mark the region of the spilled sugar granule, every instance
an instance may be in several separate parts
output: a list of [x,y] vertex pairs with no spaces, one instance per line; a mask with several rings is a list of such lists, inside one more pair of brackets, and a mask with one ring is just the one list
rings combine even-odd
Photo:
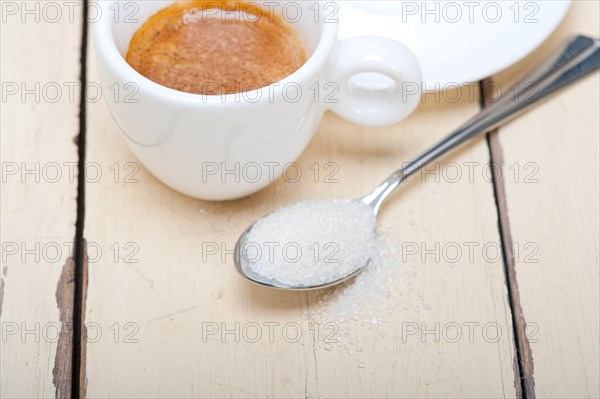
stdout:
[[350,274],[362,266],[373,256],[376,245],[375,225],[376,221],[372,209],[359,201],[341,200],[318,200],[298,203],[280,209],[259,220],[249,232],[246,243],[245,256],[251,270],[262,276],[290,286],[305,287],[326,284],[340,279]]
[[387,232],[380,232],[374,244],[370,265],[355,278],[343,284],[318,295],[319,308],[305,315],[321,322],[333,322],[340,326],[346,323],[355,323],[365,327],[381,325],[385,323],[400,304],[397,297],[404,283],[402,276],[400,257],[400,252],[391,233]]
[[383,228],[379,228],[371,261],[367,267],[354,278],[340,285],[309,294],[309,303],[303,317],[312,329],[321,331],[320,335],[315,335],[311,342],[313,350],[333,351],[347,355],[350,364],[373,375],[383,366],[372,353],[396,352],[398,343],[403,342],[402,329],[402,320],[415,320],[408,315],[408,305],[414,302],[413,293],[410,288],[412,277],[407,272],[402,261],[401,243],[397,233]]

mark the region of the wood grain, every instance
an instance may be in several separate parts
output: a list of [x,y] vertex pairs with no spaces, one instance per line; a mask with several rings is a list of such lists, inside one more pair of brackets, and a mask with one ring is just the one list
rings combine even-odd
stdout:
[[[486,141],[482,138],[453,154],[451,160],[458,164],[464,177],[456,181],[440,177],[451,159],[440,161],[438,177],[423,175],[406,184],[385,208],[380,221],[382,230],[391,229],[399,249],[403,241],[432,248],[452,244],[480,243],[473,260],[465,256],[453,263],[418,252],[397,267],[405,278],[398,290],[399,307],[389,322],[375,329],[342,324],[339,334],[359,340],[364,351],[352,354],[344,346],[327,351],[308,334],[316,319],[303,317],[319,309],[316,294],[279,292],[250,285],[235,273],[230,252],[237,238],[249,223],[278,206],[309,198],[358,197],[435,140],[479,110],[478,87],[468,87],[457,102],[430,95],[415,114],[402,123],[385,129],[360,128],[328,114],[308,149],[298,162],[305,176],[296,184],[281,180],[252,197],[233,202],[209,203],[187,198],[165,187],[140,166],[131,183],[106,179],[86,186],[85,238],[106,250],[102,258],[90,263],[85,322],[101,327],[103,336],[95,342],[88,341],[86,362],[87,396],[218,397],[515,397],[514,348],[501,258],[489,259],[480,252],[483,244],[500,247],[492,185],[480,177],[469,180],[463,164],[474,161],[478,174],[489,161]],[[104,103],[90,104],[88,116],[88,160],[106,168],[116,164],[122,173],[126,165],[137,165]],[[460,326],[462,337],[456,341],[433,334],[404,335],[407,325],[433,329]],[[255,344],[235,330],[259,324],[263,338]],[[325,183],[323,166],[328,162],[337,164],[336,183]],[[298,343],[282,332],[287,324],[302,328],[302,338]],[[484,335],[481,331],[488,323],[500,332],[498,341]],[[92,56],[88,61],[90,80],[97,79]],[[220,247],[216,255],[207,255],[206,244]],[[322,174],[316,179],[311,168],[317,161]],[[268,339],[268,324],[277,326],[272,340]],[[471,340],[467,335],[468,323],[476,329]],[[218,328],[217,334],[207,335],[208,329]],[[119,248],[118,257],[108,248]]]
[[[510,236],[522,251],[514,265],[524,324],[521,336],[524,348],[530,348],[532,364],[528,364],[527,397],[600,397],[599,371],[599,335],[598,211],[599,115],[598,77],[596,73],[509,125],[501,128],[493,146],[495,153],[502,157],[502,166],[506,220],[510,225]],[[596,37],[600,31],[598,2],[575,1],[566,19],[558,30],[541,48],[514,67],[493,78],[502,90],[508,90],[521,74],[538,63],[574,34],[586,34]],[[523,251],[526,244],[530,250]]]
[[77,146],[74,140],[79,132],[79,85],[82,5],[72,2],[67,7],[57,2],[47,14],[42,10],[43,2],[2,2],[3,20],[1,26],[1,75],[3,97],[1,107],[1,158],[2,162],[1,225],[2,252],[0,302],[2,337],[0,344],[0,397],[69,397],[71,388],[71,363],[73,283],[73,263],[71,257],[75,234],[77,187]]

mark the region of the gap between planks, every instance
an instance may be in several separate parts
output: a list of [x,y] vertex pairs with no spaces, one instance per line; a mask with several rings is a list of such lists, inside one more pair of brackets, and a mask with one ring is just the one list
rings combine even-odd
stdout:
[[[498,176],[496,168],[492,166],[492,182],[497,213],[499,234],[502,248],[505,278],[508,294],[508,300],[511,313],[513,328],[513,337],[515,344],[516,358],[514,363],[515,377],[515,387],[518,399],[535,399],[534,361],[526,333],[526,323],[522,309],[514,257],[512,252],[513,244],[510,227],[505,187],[501,176]],[[496,128],[486,134],[486,138],[490,157],[490,164],[497,166],[501,171],[504,166],[503,151],[498,136],[500,128]],[[489,99],[493,98],[492,90],[495,86],[491,77],[480,81],[480,90],[481,108],[491,105]]]
[[86,103],[87,71],[88,41],[88,0],[83,0],[81,45],[80,50],[80,77],[79,130],[78,135],[75,139],[78,149],[77,211],[75,230],[75,241],[73,257],[73,283],[70,287],[73,295],[72,310],[72,331],[70,369],[69,381],[70,385],[70,393],[69,397],[78,399],[85,397],[86,378],[86,344],[87,334],[85,330],[85,304],[87,296],[88,272],[88,265],[86,248],[87,242],[83,236],[85,215],[85,177],[86,143],[86,114],[87,110]]

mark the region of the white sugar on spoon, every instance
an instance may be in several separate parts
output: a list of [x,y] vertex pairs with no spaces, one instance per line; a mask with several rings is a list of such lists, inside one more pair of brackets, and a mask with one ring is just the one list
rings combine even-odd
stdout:
[[302,202],[282,208],[257,221],[246,236],[246,241],[240,249],[239,254],[245,262],[247,269],[270,285],[302,288],[307,287],[325,286],[351,275],[366,264],[372,256],[372,252],[375,246],[375,215],[372,209],[362,202],[343,200],[323,200]]

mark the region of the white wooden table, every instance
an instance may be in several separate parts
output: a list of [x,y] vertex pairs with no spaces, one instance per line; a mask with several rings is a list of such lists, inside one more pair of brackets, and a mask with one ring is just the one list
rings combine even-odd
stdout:
[[[293,183],[279,181],[255,196],[230,203],[209,203],[187,198],[167,188],[146,171],[127,148],[103,100],[93,97],[98,80],[90,41],[83,26],[82,3],[59,4],[64,15],[60,20],[13,17],[11,6],[23,7],[25,3],[2,0],[1,51],[1,159],[2,163],[0,301],[0,397],[16,397],[408,397],[599,397],[599,183],[600,81],[597,73],[572,87],[520,119],[470,143],[430,168],[438,172],[413,178],[386,207],[379,222],[413,250],[402,265],[401,306],[389,322],[371,330],[357,326],[345,331],[363,344],[364,351],[352,355],[343,349],[323,350],[308,333],[316,321],[302,316],[319,308],[318,293],[277,292],[252,286],[235,274],[230,257],[220,258],[247,224],[268,211],[292,201],[311,198],[356,197],[480,109],[480,83],[461,89],[475,96],[426,96],[420,108],[404,122],[375,131],[353,125],[329,114],[299,163],[303,169],[335,161],[337,185],[313,178]],[[505,89],[573,33],[600,35],[599,2],[576,0],[561,26],[539,50],[491,80]],[[453,264],[437,249],[439,260],[425,251],[451,244],[467,251],[470,242],[498,250],[497,256],[479,250]],[[264,334],[274,322],[278,327],[272,338],[252,341],[234,329],[258,324]],[[297,343],[280,332],[286,322],[302,327],[303,336]],[[220,253],[208,256],[201,243],[218,243]],[[502,174],[500,180],[487,178],[491,163]]]

